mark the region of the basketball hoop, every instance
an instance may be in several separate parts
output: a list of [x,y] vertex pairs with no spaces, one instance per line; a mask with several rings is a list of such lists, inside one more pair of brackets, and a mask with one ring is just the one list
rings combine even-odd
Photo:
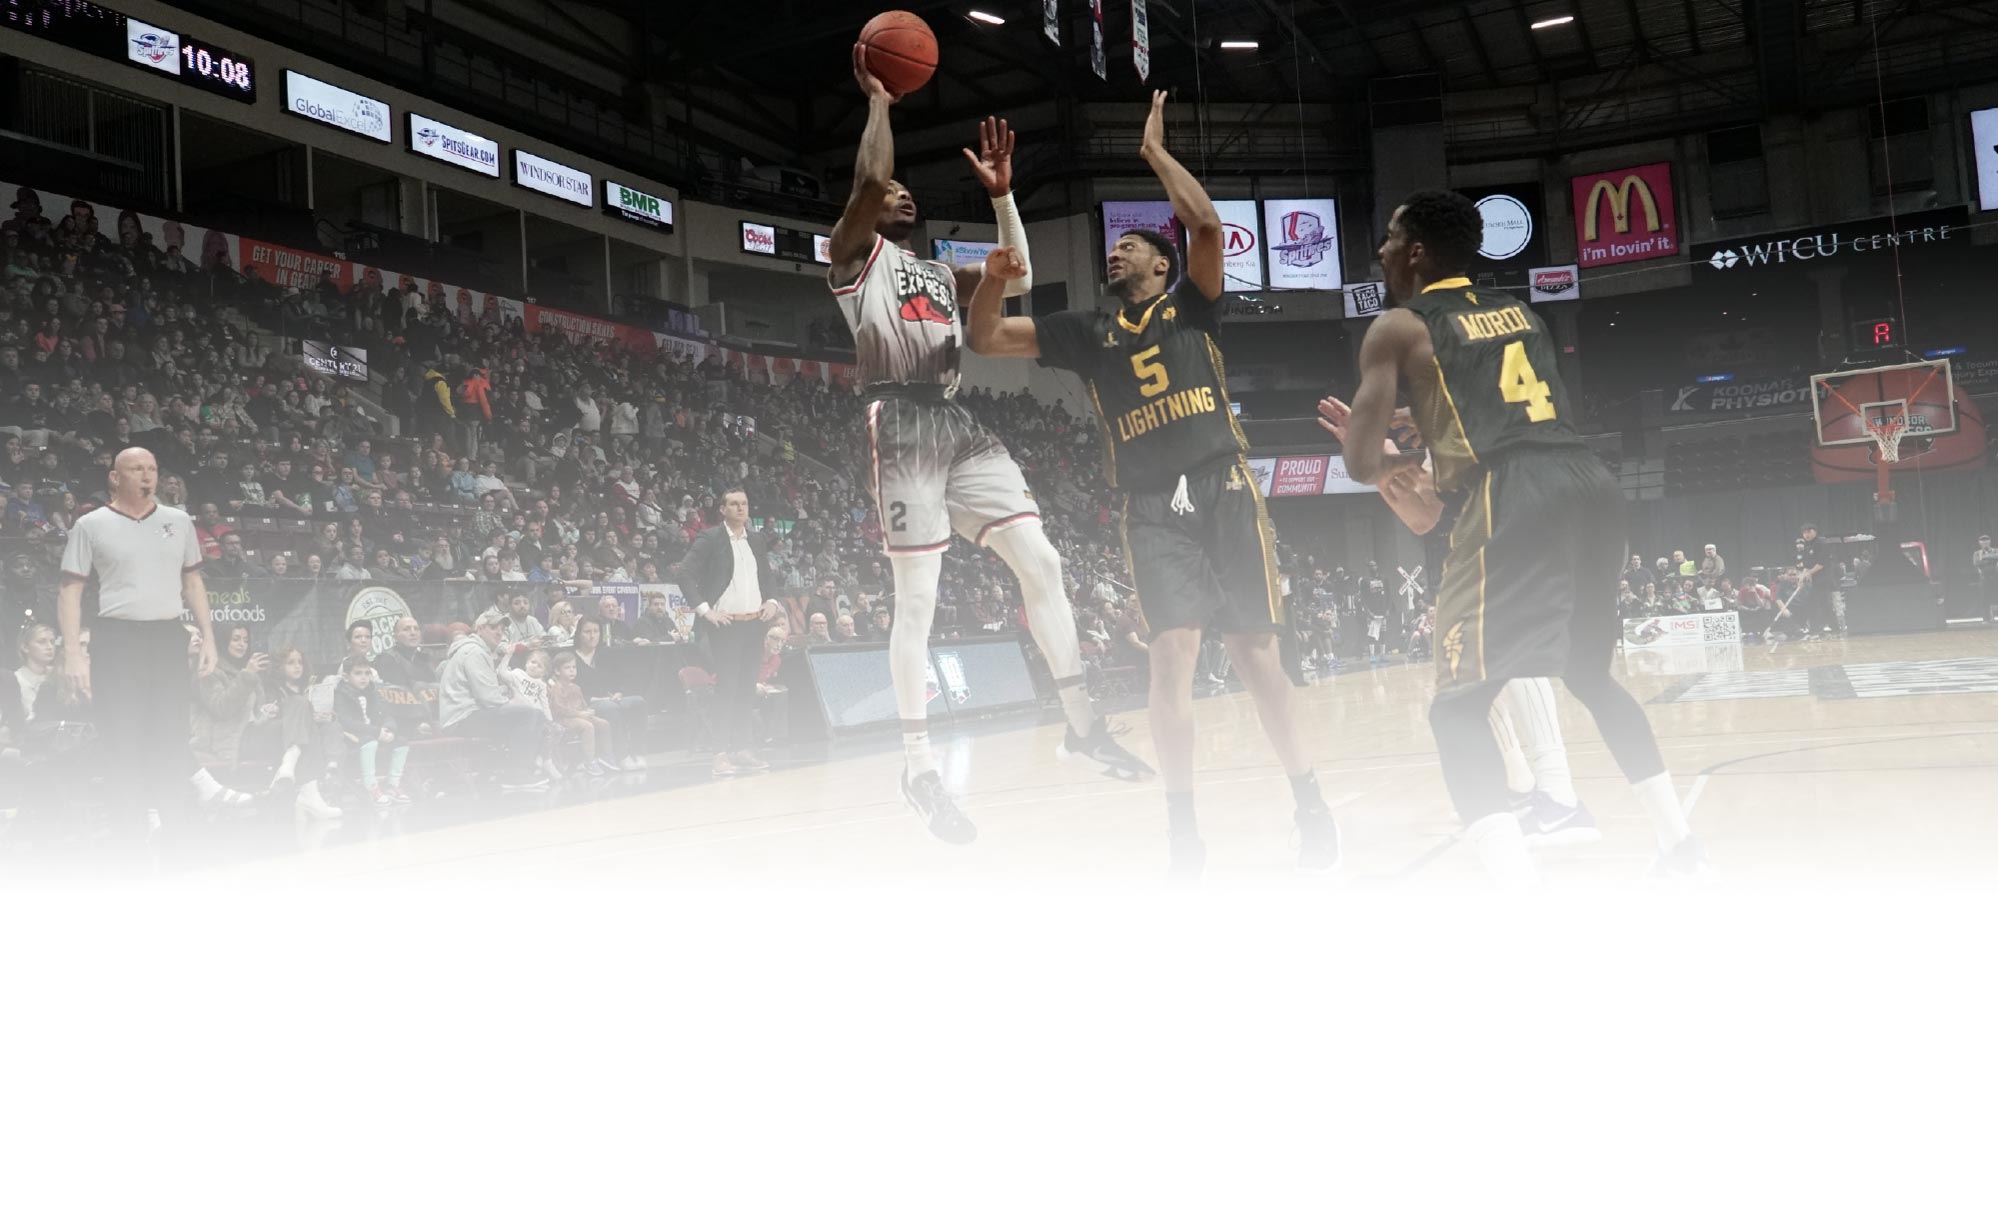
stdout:
[[1884,463],[1898,462],[1900,458],[1899,451],[1902,439],[1908,430],[1909,423],[1905,415],[1886,417],[1868,422],[1869,431],[1878,446],[1880,461]]

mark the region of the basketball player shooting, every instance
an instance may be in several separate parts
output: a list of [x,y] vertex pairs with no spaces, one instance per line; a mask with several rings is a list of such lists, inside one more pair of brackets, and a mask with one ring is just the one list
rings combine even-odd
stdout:
[[1123,529],[1127,566],[1137,586],[1141,611],[1152,628],[1149,714],[1166,793],[1173,874],[1196,876],[1206,860],[1194,812],[1192,682],[1204,628],[1218,628],[1292,787],[1302,868],[1321,871],[1339,863],[1339,835],[1298,732],[1277,639],[1284,623],[1272,525],[1246,456],[1248,443],[1232,413],[1219,346],[1216,304],[1225,286],[1222,223],[1207,192],[1165,147],[1164,92],[1155,92],[1140,151],[1159,178],[1189,239],[1186,273],[1175,285],[1175,248],[1156,231],[1125,231],[1107,256],[1108,285],[1122,303],[1116,315],[1076,310],[1031,319],[1002,317],[1002,285],[1028,271],[1020,249],[1002,246],[989,257],[970,310],[972,349],[984,355],[1037,357],[1042,365],[1076,372],[1088,383],[1103,431],[1109,481],[1124,494]]
[[1490,721],[1491,706],[1511,680],[1560,677],[1593,716],[1612,754],[1651,816],[1665,872],[1695,872],[1705,867],[1644,711],[1609,673],[1619,629],[1615,589],[1626,546],[1624,500],[1616,481],[1579,440],[1546,330],[1532,310],[1503,292],[1474,289],[1466,274],[1482,241],[1482,218],[1473,203],[1457,193],[1425,190],[1397,208],[1379,253],[1396,307],[1373,321],[1361,349],[1361,381],[1344,424],[1333,423],[1354,480],[1399,488],[1422,472],[1424,456],[1385,451],[1401,382],[1409,383],[1412,418],[1431,452],[1437,489],[1466,492],[1465,505],[1452,530],[1438,607],[1436,648],[1439,685],[1430,713],[1445,780],[1465,828],[1465,837],[1495,881],[1512,886],[1535,881],[1519,820],[1507,807],[1503,760]]
[[[1087,698],[1074,618],[1064,588],[1060,558],[1043,531],[1038,508],[1018,467],[1002,443],[956,398],[962,342],[958,290],[974,288],[983,271],[919,259],[904,247],[919,220],[911,191],[894,179],[889,110],[896,99],[868,69],[863,46],[854,47],[854,71],[869,106],[851,196],[831,235],[829,284],[854,336],[867,406],[872,482],[896,594],[888,653],[906,753],[901,792],[935,836],[949,843],[971,842],[977,831],[944,786],[928,736],[926,688],[928,649],[944,552],[953,532],[1000,555],[1019,580],[1030,628],[1054,678],[1068,726],[1060,751],[1093,758],[1112,773],[1136,778],[1151,769],[1117,744]],[[981,151],[965,155],[992,199],[1002,244],[1025,250],[1024,229],[1011,195],[1012,134],[1005,122],[989,119],[981,126]],[[1023,273],[1010,292],[1025,293],[1030,279]]]

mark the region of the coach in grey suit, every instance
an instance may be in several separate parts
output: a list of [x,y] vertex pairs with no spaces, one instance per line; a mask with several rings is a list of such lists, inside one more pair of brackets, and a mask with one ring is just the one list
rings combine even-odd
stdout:
[[778,581],[769,568],[766,539],[749,531],[747,494],[739,489],[726,492],[720,503],[723,524],[702,533],[683,562],[682,586],[695,605],[699,637],[707,646],[716,680],[718,751],[714,766],[715,775],[730,775],[739,770],[762,770],[768,767],[753,751],[751,720],[764,634],[769,624],[781,615],[781,606],[773,597]]

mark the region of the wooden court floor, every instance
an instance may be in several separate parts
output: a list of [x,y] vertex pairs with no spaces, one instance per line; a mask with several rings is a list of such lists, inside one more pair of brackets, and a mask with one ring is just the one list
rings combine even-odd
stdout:
[[[1621,677],[1646,707],[1722,883],[1844,881],[1981,882],[1998,863],[1998,629],[1970,628],[1932,634],[1692,651],[1631,651],[1621,658]],[[755,776],[419,831],[389,831],[213,873],[224,878],[425,881],[463,877],[634,880],[934,881],[1159,880],[1165,859],[1163,805],[1156,783],[1125,784],[1054,757],[1059,724],[1028,725],[973,736],[938,733],[946,774],[982,833],[976,844],[956,849],[929,838],[897,795],[898,752],[832,757]],[[1482,879],[1470,854],[1459,847],[1426,720],[1433,668],[1418,664],[1349,673],[1300,689],[1298,701],[1326,794],[1342,821],[1347,857],[1339,872],[1319,879],[1336,888],[1471,885]],[[1199,810],[1209,849],[1209,885],[1296,878],[1288,790],[1242,692],[1198,702]],[[1652,859],[1651,830],[1580,707],[1562,694],[1563,720],[1578,788],[1602,824],[1601,842],[1540,854],[1549,885],[1639,882]],[[1142,711],[1122,714],[1132,748],[1150,754],[1150,735]]]

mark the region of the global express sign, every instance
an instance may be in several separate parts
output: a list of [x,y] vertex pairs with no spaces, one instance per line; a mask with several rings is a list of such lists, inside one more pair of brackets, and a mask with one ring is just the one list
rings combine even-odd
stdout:
[[1677,254],[1680,248],[1670,163],[1663,162],[1572,178],[1571,189],[1580,267],[1592,267],[1660,258]]

